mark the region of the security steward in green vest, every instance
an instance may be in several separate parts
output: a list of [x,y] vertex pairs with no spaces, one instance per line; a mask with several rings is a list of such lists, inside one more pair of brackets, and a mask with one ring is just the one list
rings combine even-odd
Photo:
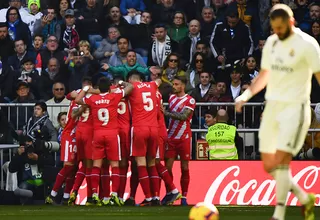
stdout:
[[238,152],[237,148],[242,149],[243,145],[242,138],[237,134],[236,127],[227,123],[229,119],[226,110],[220,109],[217,113],[216,119],[216,123],[208,128],[208,132],[206,136],[206,140],[209,146],[209,160],[238,160]]

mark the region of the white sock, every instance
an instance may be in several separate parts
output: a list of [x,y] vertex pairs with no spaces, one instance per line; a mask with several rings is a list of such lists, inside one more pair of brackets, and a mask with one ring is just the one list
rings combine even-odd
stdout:
[[68,193],[64,193],[63,196],[64,199],[69,199],[70,198],[70,194]]
[[110,200],[110,197],[104,197],[103,200],[106,201]]
[[173,193],[171,194],[175,194],[179,193],[178,189],[177,188],[173,190],[172,190],[170,194]]
[[273,217],[278,220],[284,220],[286,208],[286,201],[288,193],[291,188],[291,180],[290,182],[291,176],[289,170],[289,166],[287,165],[279,165],[277,168],[275,177],[276,183],[276,198],[277,204],[274,212]]
[[51,192],[51,196],[54,197],[58,196],[57,195],[57,192],[56,192],[52,190]]
[[[289,169],[290,180],[291,184],[291,189],[290,189],[294,195],[298,198],[299,202],[303,205],[309,202],[309,198],[308,195],[298,184],[293,181],[291,170]],[[276,171],[277,170],[274,170],[269,173],[275,180]]]
[[152,200],[152,198],[146,198],[146,202],[147,200],[148,202]]

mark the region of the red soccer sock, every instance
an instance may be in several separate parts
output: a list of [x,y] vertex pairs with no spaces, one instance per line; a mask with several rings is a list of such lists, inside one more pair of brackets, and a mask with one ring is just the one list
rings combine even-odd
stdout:
[[176,189],[176,187],[173,182],[173,180],[166,167],[161,164],[162,163],[157,163],[156,166],[159,176],[161,177],[165,184],[167,189],[167,192],[171,192],[172,190]]
[[127,177],[127,171],[128,167],[121,167],[119,168],[120,178],[120,183],[118,193],[119,198],[123,198],[125,192]]
[[56,177],[56,180],[52,190],[56,192],[58,192],[58,191],[62,186],[62,185],[66,179],[74,170],[74,166],[71,166],[65,165],[60,171]]
[[91,197],[92,195],[92,191],[91,176],[92,168],[86,168],[86,174],[87,190],[87,197]]
[[118,193],[120,182],[120,180],[119,167],[112,167],[111,169],[112,175],[111,173],[112,189],[112,193]]
[[148,167],[148,172],[150,180],[151,191],[152,193],[152,197],[159,197],[159,178],[160,180],[156,167],[154,166],[150,166],[152,167]]
[[134,199],[136,194],[137,189],[139,184],[139,179],[137,167],[134,163],[131,163],[131,172],[132,172],[130,180],[130,197]]
[[145,198],[151,198],[150,183],[148,173],[146,167],[147,166],[138,166],[138,173],[139,181],[141,185],[143,191],[145,195]]
[[[66,183],[65,185],[64,194],[71,195],[70,194],[70,193],[74,184],[75,179],[74,176],[75,175],[68,177],[67,176],[65,183]],[[68,198],[71,196],[66,196],[64,195],[64,198]]]
[[188,192],[188,190],[190,179],[189,170],[181,170],[181,176],[180,185],[181,183],[182,196],[186,197]]
[[78,192],[79,189],[82,184],[83,181],[86,176],[86,168],[83,164],[82,167],[77,171],[74,183],[73,190],[74,191]]
[[99,195],[101,199],[110,197],[110,178],[109,165],[103,165],[102,169],[101,170],[101,177],[100,182]]
[[102,170],[98,167],[94,167],[92,168],[91,177],[91,181],[92,195],[98,193],[98,188],[100,180],[100,170]]

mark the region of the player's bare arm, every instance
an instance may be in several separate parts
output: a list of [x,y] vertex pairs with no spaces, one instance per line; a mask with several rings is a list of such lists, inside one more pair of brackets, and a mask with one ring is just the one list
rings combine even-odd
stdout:
[[75,107],[72,111],[72,118],[74,119],[78,117],[84,112],[85,112],[85,111],[87,107],[86,105],[81,105],[80,107],[76,108]]
[[192,109],[186,108],[181,112],[170,112],[164,111],[164,115],[173,119],[183,121],[187,120],[192,113],[194,111],[190,110]]
[[89,88],[88,93],[93,94],[100,94],[101,93],[99,89],[97,89],[90,87],[90,90]]
[[74,90],[75,91],[70,92],[69,96],[71,99],[72,100],[73,100],[77,97],[78,93]]
[[159,78],[155,80],[156,83],[158,87],[162,84],[162,80]]
[[76,103],[80,105],[85,105],[84,101],[83,100],[84,97],[91,87],[89,86],[85,86],[80,92],[77,96],[75,100]]
[[133,86],[131,83],[122,81],[119,81],[119,85],[123,86],[123,91],[124,89],[125,96],[131,93],[134,87]]
[[236,98],[235,103],[236,110],[237,112],[241,112],[242,110],[242,106],[255,95],[265,88],[267,84],[269,77],[269,71],[267,70],[261,70],[257,77],[256,78],[252,83],[250,86],[243,94]]

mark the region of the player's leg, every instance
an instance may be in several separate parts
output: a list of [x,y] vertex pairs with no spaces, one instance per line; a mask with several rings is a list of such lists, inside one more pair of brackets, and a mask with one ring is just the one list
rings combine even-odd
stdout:
[[186,138],[188,139],[181,140],[181,141],[177,147],[178,154],[180,155],[180,159],[181,161],[180,165],[181,171],[181,175],[180,182],[182,194],[181,203],[181,205],[188,205],[187,201],[187,197],[190,180],[189,165],[189,163],[191,155],[191,143],[192,139],[190,138]]
[[[167,145],[168,143],[168,147],[165,152],[165,165],[167,169],[168,173],[172,180],[173,182],[173,179],[172,170],[175,159],[177,156],[176,146],[176,142],[174,140],[170,140],[169,138]],[[165,197],[161,200],[161,204],[164,205],[168,204],[168,201],[170,201],[171,193],[168,185],[166,185],[166,191],[167,193]]]
[[121,148],[121,160],[119,163],[119,167],[120,181],[118,193],[119,198],[122,205],[124,204],[123,198],[125,191],[127,179],[128,165],[129,167],[128,160],[130,154],[129,150],[130,136],[130,129],[128,128],[126,129],[120,129],[119,132]]
[[130,197],[125,201],[125,205],[130,206],[134,206],[135,204],[135,197],[137,189],[139,184],[139,180],[137,164],[135,160],[135,158],[131,158],[131,163],[130,167],[131,171],[130,184]]
[[101,169],[100,181],[99,186],[99,196],[103,205],[109,205],[110,203],[110,181],[111,183],[110,176],[110,164],[108,160],[104,158],[103,163]]
[[139,205],[145,206],[143,205],[151,205],[151,201],[152,199],[150,187],[149,176],[147,170],[146,153],[147,155],[147,145],[146,141],[148,137],[147,135],[146,137],[147,130],[140,127],[132,127],[131,130],[131,148],[130,146],[131,151],[130,155],[134,157],[137,164],[138,175],[139,181],[140,183],[145,196],[145,200]]
[[93,131],[87,131],[89,132],[87,136],[86,137],[86,144],[84,150],[85,154],[85,158],[86,170],[85,176],[87,184],[87,197],[90,201],[91,199],[92,191],[91,176],[93,164],[93,159],[92,161],[93,155],[93,144],[92,146],[93,140]]
[[74,167],[73,172],[70,173],[67,177],[65,181],[65,185],[63,197],[62,202],[63,205],[69,205],[68,202],[68,201],[70,198],[70,193],[73,187],[75,180],[75,175],[78,169],[78,163],[75,162],[74,165],[75,163]]

